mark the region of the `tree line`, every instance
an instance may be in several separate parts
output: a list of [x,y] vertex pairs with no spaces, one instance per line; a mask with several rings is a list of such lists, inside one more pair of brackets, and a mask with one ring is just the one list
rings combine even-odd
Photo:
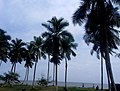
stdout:
[[[42,26],[46,28],[48,30],[46,32],[42,33],[42,35],[38,37],[34,36],[34,41],[30,41],[30,42],[26,44],[20,39],[15,38],[17,39],[10,41],[9,43],[10,37],[9,35],[5,35],[6,33],[5,31],[1,30],[1,34],[0,35],[4,36],[2,41],[1,39],[0,42],[0,59],[5,62],[9,59],[11,60],[12,66],[11,71],[15,72],[16,68],[16,63],[21,63],[23,59],[26,63],[25,64],[26,70],[26,74],[29,74],[29,68],[31,68],[34,62],[34,69],[33,86],[34,86],[36,67],[39,59],[43,58],[41,57],[46,58],[46,53],[48,56],[48,73],[47,80],[49,76],[49,62],[55,63],[54,64],[55,69],[54,72],[56,73],[55,77],[56,91],[57,89],[57,65],[61,63],[59,62],[64,59],[65,61],[65,68],[66,66],[65,73],[65,83],[67,80],[66,81],[67,73],[67,61],[71,59],[71,56],[76,56],[76,54],[73,49],[76,49],[77,45],[72,34],[65,30],[65,28],[70,24],[67,22],[63,20],[65,19],[62,18],[58,19],[55,17],[51,18],[53,19],[47,21],[47,23],[43,23]],[[119,30],[115,27],[119,28],[120,26],[120,15],[118,11],[119,9],[120,1],[118,0],[82,0],[80,5],[78,9],[74,12],[73,17],[72,15],[73,24],[77,24],[81,26],[82,24],[86,24],[84,26],[85,30],[85,34],[83,37],[84,41],[89,45],[92,42],[93,46],[91,50],[91,55],[94,52],[98,53],[97,54],[97,58],[100,59],[101,57],[101,80],[101,91],[103,91],[103,61],[105,61],[106,69],[107,74],[109,91],[117,91],[116,88],[113,75],[110,59],[110,54],[117,54],[114,50],[114,49],[118,49],[119,44],[120,46]]]
[[25,64],[24,66],[26,69],[25,79],[28,81],[29,72],[29,68],[33,68],[32,67],[34,63],[33,83],[32,84],[33,88],[35,84],[36,69],[38,61],[42,58],[46,59],[47,54],[48,56],[48,66],[47,81],[48,83],[49,77],[49,68],[50,62],[54,64],[55,67],[54,72],[55,76],[55,80],[56,90],[57,88],[57,65],[61,63],[59,62],[64,59],[65,61],[65,85],[66,87],[67,77],[67,61],[70,60],[71,60],[71,56],[76,56],[76,53],[73,51],[76,49],[77,45],[75,42],[73,35],[69,32],[64,29],[70,24],[68,22],[63,19],[65,18],[56,19],[58,18],[54,17],[50,20],[46,22],[48,23],[42,23],[42,26],[46,28],[48,30],[40,35],[42,36],[35,37],[37,36],[34,36],[34,40],[27,43],[23,42],[22,39],[17,39],[19,38],[13,39],[11,41],[11,39],[10,35],[7,35],[5,31],[1,29],[0,30],[0,57],[1,63],[3,62],[7,63],[8,58],[12,65],[11,70],[11,72],[16,73],[16,67],[17,63],[19,63],[21,64],[24,60]]

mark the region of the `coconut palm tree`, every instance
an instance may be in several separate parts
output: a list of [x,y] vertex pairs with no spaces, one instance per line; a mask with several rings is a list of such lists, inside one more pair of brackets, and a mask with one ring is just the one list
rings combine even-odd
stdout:
[[[42,48],[44,51],[48,55],[47,83],[49,82],[50,58],[52,52],[51,46],[52,46],[51,42],[49,40],[46,40],[44,42]],[[44,40],[44,33],[42,34],[42,36]],[[48,85],[48,84],[47,85]]]
[[22,85],[25,81],[26,79],[26,84],[28,82],[29,72],[29,68],[32,68],[33,64],[33,63],[35,60],[34,54],[32,52],[32,46],[29,44],[28,44],[25,52],[24,53],[24,59],[25,63],[24,67],[26,68],[25,77],[22,83]]
[[31,41],[30,44],[32,47],[31,51],[32,53],[33,55],[34,53],[35,61],[34,69],[33,80],[32,86],[34,89],[35,81],[36,71],[38,60],[42,59],[41,58],[41,57],[46,58],[46,57],[43,50],[42,51],[43,40],[40,36],[38,37],[34,36],[34,41]]
[[100,49],[101,54],[102,56],[105,60],[106,67],[108,79],[110,79],[112,91],[116,91],[115,83],[114,80],[111,65],[110,61],[110,57],[109,54],[112,53],[112,49],[117,49],[117,45],[119,45],[120,44],[120,40],[118,36],[118,30],[113,27],[120,27],[120,16],[117,10],[118,10],[117,6],[114,7],[112,3],[117,4],[115,3],[120,3],[120,1],[118,0],[83,0],[81,5],[74,14],[73,17],[73,23],[76,24],[78,23],[80,26],[84,21],[86,22],[85,27],[85,33],[84,40],[85,40],[87,44],[91,43],[95,44],[93,46],[95,51],[99,49]]
[[2,62],[2,61],[6,63],[7,61],[8,56],[9,44],[9,39],[10,41],[11,37],[5,33],[7,32],[1,29],[0,30],[0,61],[1,59],[0,66]]
[[62,53],[64,60],[65,58],[65,91],[67,91],[67,66],[68,68],[67,64],[68,65],[67,61],[70,60],[71,60],[71,55],[74,56],[76,56],[76,53],[72,50],[75,49],[76,49],[77,45],[78,44],[74,43],[74,38],[73,37],[71,38],[67,38],[63,39],[61,49],[62,47],[62,50],[61,55]]
[[26,42],[25,44],[22,40],[23,39],[20,39],[16,38],[16,39],[11,41],[10,45],[10,49],[9,56],[10,61],[12,64],[11,72],[14,72],[15,74],[16,68],[16,63],[21,63],[24,59],[23,60],[24,56],[24,54],[23,56],[25,49]]
[[49,23],[44,23],[41,25],[45,27],[46,28],[47,28],[48,31],[43,33],[44,34],[42,34],[45,39],[45,40],[49,41],[49,43],[53,45],[50,46],[52,50],[51,53],[51,60],[49,60],[55,64],[56,73],[55,71],[56,75],[55,79],[56,91],[57,89],[57,65],[60,64],[61,56],[60,51],[62,50],[60,48],[62,39],[64,39],[66,37],[71,37],[71,34],[63,29],[69,25],[70,24],[66,21],[64,21],[64,18],[57,19],[56,17],[53,17],[51,20],[47,21]]
[[[97,53],[97,58],[101,60],[101,91],[103,91],[103,57],[102,54],[100,53],[100,48],[99,48],[96,50],[93,46],[93,49],[91,50],[91,55],[93,55],[94,50]],[[108,87],[110,88],[110,84],[109,83],[110,83],[110,80],[108,79]],[[102,57],[100,58],[100,56]],[[101,55],[100,54],[101,54]],[[109,78],[109,77],[108,78]]]

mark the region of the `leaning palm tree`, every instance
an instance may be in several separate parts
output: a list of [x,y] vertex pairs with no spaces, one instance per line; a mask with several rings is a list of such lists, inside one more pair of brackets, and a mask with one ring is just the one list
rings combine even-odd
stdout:
[[0,30],[0,62],[1,60],[0,64],[1,66],[2,61],[6,63],[7,61],[9,48],[10,44],[9,46],[9,40],[12,38],[8,35],[6,35],[6,31],[5,31],[1,29]]
[[60,62],[61,58],[60,50],[61,51],[60,47],[61,45],[61,40],[65,38],[66,37],[71,37],[71,34],[63,29],[69,25],[70,24],[66,21],[64,21],[64,18],[56,19],[58,18],[54,17],[52,19],[47,22],[49,23],[44,23],[41,25],[45,27],[46,28],[47,28],[48,31],[42,34],[45,39],[45,40],[51,42],[49,43],[53,45],[50,46],[52,50],[51,53],[51,60],[49,60],[55,64],[56,73],[55,71],[56,74],[55,79],[56,90],[58,90],[57,85],[57,66]]
[[[111,66],[110,59],[110,55],[108,54],[112,53],[112,49],[117,49],[117,45],[119,45],[120,44],[120,40],[118,36],[119,35],[118,30],[113,27],[120,27],[120,16],[117,10],[118,10],[117,5],[115,8],[112,3],[113,1],[116,5],[116,3],[120,3],[120,1],[118,0],[83,0],[81,5],[74,14],[73,17],[73,22],[74,24],[78,23],[80,25],[85,21],[86,21],[85,28],[86,33],[84,37],[84,41],[85,40],[87,44],[92,43],[95,51],[98,51],[99,48],[102,56],[105,60],[106,67],[108,80],[108,82],[110,78],[111,86],[109,89],[110,89],[111,87],[112,91],[116,91],[115,83],[114,80]],[[109,82],[108,84],[110,84]]]
[[10,61],[12,64],[11,72],[14,72],[15,74],[16,69],[16,65],[17,63],[21,63],[23,61],[24,55],[23,56],[25,49],[26,42],[25,44],[22,40],[23,39],[20,39],[16,38],[16,39],[11,41],[10,45],[10,49],[9,56]]
[[74,38],[73,37],[71,38],[67,38],[63,39],[61,49],[62,47],[62,50],[61,55],[62,53],[64,60],[65,58],[65,91],[67,91],[67,66],[68,68],[67,64],[68,65],[67,61],[70,60],[71,60],[71,55],[74,56],[76,56],[76,54],[73,49],[76,49],[77,45],[78,44],[74,43]]
[[34,41],[31,41],[30,44],[32,47],[31,51],[33,55],[34,53],[35,61],[34,69],[33,80],[32,86],[34,89],[35,81],[36,71],[38,60],[42,59],[41,58],[41,57],[46,58],[46,57],[43,50],[42,49],[43,41],[41,37],[40,36],[38,37],[34,36]]

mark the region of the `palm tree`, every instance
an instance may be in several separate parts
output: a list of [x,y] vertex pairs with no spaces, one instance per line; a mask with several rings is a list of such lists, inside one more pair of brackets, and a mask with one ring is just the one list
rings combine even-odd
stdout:
[[6,63],[8,56],[9,44],[9,40],[12,38],[8,35],[6,35],[6,31],[5,31],[1,29],[0,30],[0,61],[1,59],[0,66],[2,62],[2,61]]
[[[97,54],[97,58],[101,60],[101,91],[103,91],[103,57],[102,57],[102,54],[100,55],[100,48],[96,50],[96,49],[94,49],[94,46],[93,49],[91,50],[91,55],[93,55],[93,52],[96,51]],[[108,86],[110,88],[110,84],[109,83],[111,83],[109,82],[110,80],[108,79]],[[101,56],[101,58],[100,57]],[[109,78],[109,77],[108,78]]]
[[25,68],[26,68],[25,77],[22,83],[22,85],[25,81],[25,79],[27,84],[28,82],[29,72],[29,68],[32,68],[33,64],[33,63],[35,60],[34,54],[32,52],[32,47],[29,43],[29,46],[28,44],[26,50],[24,54]]
[[45,40],[49,41],[49,42],[51,45],[51,50],[52,48],[51,55],[52,57],[50,61],[54,63],[55,65],[56,72],[54,73],[56,73],[55,80],[56,90],[58,90],[57,85],[57,66],[60,62],[61,58],[61,54],[60,53],[61,49],[60,48],[62,39],[66,38],[64,37],[69,37],[70,36],[71,38],[71,34],[63,29],[69,25],[69,24],[66,20],[65,22],[63,18],[58,19],[55,17],[54,16],[51,20],[47,21],[49,23],[44,23],[41,25],[45,27],[46,29],[47,27],[48,32],[46,32],[42,34],[45,39]]
[[[52,52],[51,46],[53,45],[51,43],[49,40],[46,40],[44,42],[42,48],[46,54],[48,55],[47,83],[49,82],[50,58]],[[44,38],[44,33],[42,35],[43,38]],[[48,84],[47,85],[48,85]]]
[[73,17],[73,22],[74,24],[78,23],[80,25],[85,21],[86,21],[85,28],[86,33],[84,37],[85,41],[89,44],[90,42],[94,44],[93,46],[95,51],[99,49],[100,49],[101,54],[102,56],[105,60],[106,67],[108,79],[108,82],[110,78],[112,89],[113,87],[112,91],[116,91],[115,83],[114,80],[111,66],[110,59],[110,55],[108,54],[112,53],[112,49],[117,49],[117,45],[119,45],[120,44],[120,40],[118,36],[118,30],[113,27],[120,27],[120,16],[117,10],[118,10],[117,5],[115,8],[112,3],[113,1],[116,5],[116,3],[120,3],[120,1],[118,0],[83,0],[81,5],[74,14]]
[[68,66],[67,61],[72,59],[71,58],[70,56],[73,55],[71,56],[76,56],[76,53],[72,50],[75,49],[76,49],[77,45],[78,44],[74,43],[74,38],[73,37],[71,38],[67,38],[63,39],[61,49],[62,47],[62,50],[61,55],[62,53],[64,60],[65,58],[65,91],[67,91],[67,66],[68,68],[67,64]]
[[37,64],[39,59],[41,59],[41,57],[46,58],[46,57],[42,49],[43,41],[41,37],[40,36],[38,37],[34,36],[34,41],[31,41],[30,44],[32,47],[32,53],[34,54],[35,60],[34,70],[33,79],[32,87],[34,88],[35,82],[36,70]]
[[10,61],[12,64],[11,72],[14,72],[15,74],[16,68],[16,63],[19,63],[17,62],[21,63],[23,61],[25,48],[26,43],[22,42],[22,39],[20,39],[16,38],[16,39],[11,41],[10,45],[10,49],[9,56]]

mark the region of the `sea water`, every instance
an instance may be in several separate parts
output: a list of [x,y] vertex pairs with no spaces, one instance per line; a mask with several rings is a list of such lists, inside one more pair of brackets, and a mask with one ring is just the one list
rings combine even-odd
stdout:
[[[67,82],[67,87],[76,87],[89,88],[96,88],[98,86],[100,88],[101,88],[101,84],[99,83],[89,83],[75,82]],[[65,86],[65,83],[63,82],[58,82],[58,86]],[[103,88],[106,89],[108,89],[108,85],[107,84],[103,84]],[[49,84],[50,85],[53,83]]]

